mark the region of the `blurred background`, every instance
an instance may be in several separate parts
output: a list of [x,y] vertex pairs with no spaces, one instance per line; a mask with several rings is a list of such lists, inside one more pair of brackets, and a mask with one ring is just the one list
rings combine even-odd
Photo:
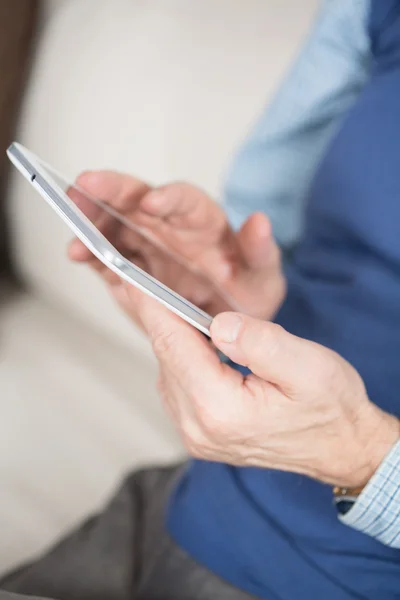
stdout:
[[156,370],[146,341],[114,305],[100,281],[83,266],[70,264],[65,255],[70,232],[39,196],[8,163],[4,152],[11,139],[16,139],[71,179],[88,168],[111,168],[132,173],[155,184],[183,178],[197,184],[217,199],[230,157],[274,91],[307,32],[319,0],[4,0],[0,0],[0,455],[0,572],[33,555],[86,515],[102,504],[125,472],[131,467],[152,462],[168,462],[182,455],[181,446],[158,401],[155,386]]

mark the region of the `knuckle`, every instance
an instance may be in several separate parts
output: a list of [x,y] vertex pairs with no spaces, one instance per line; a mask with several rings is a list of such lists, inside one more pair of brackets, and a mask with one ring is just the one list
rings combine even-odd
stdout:
[[184,446],[190,455],[194,457],[198,458],[202,456],[201,450],[202,446],[202,443],[199,435],[191,431],[184,430],[182,435],[183,441]]
[[184,445],[186,449],[191,456],[195,458],[204,459],[212,459],[216,454],[214,446],[206,437],[195,435],[191,435],[184,438]]
[[199,415],[199,421],[201,428],[207,439],[211,440],[215,442],[220,442],[228,437],[229,437],[229,414],[225,411],[223,411],[217,407],[207,407],[207,409],[203,409]]
[[317,383],[326,390],[329,390],[336,385],[340,377],[341,366],[339,361],[335,360],[335,357],[329,354],[321,353],[315,362],[314,371]]
[[261,329],[259,329],[261,340],[261,345],[265,348],[266,354],[266,358],[273,358],[278,355],[281,347],[281,340],[282,336],[285,331],[282,326],[270,323],[264,323]]
[[170,331],[171,332],[162,331],[158,331],[153,335],[152,340],[152,346],[154,351],[157,356],[162,356],[168,353],[175,348],[176,344],[176,337],[174,333]]
[[178,181],[166,185],[157,189],[165,196],[165,200],[171,200],[180,201],[184,198],[187,193],[190,186],[184,182]]
[[252,405],[253,409],[257,409],[266,405],[268,401],[268,397],[271,390],[275,389],[273,385],[267,382],[262,380],[253,374],[250,374],[245,377],[243,384],[243,391],[248,394],[252,401]]
[[209,411],[203,415],[202,420],[202,428],[210,438],[216,438],[220,436],[224,428],[223,425],[222,420],[218,414],[214,411]]

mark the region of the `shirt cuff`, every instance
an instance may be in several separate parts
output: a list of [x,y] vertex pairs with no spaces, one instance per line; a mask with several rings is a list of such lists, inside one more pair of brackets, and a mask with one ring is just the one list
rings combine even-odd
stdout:
[[400,548],[400,440],[394,446],[362,492],[350,510],[345,514],[338,517],[345,524],[373,537],[384,544],[394,548]]

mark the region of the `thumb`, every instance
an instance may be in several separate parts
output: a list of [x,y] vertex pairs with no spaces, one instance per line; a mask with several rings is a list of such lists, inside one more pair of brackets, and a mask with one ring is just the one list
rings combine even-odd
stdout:
[[246,263],[250,268],[258,270],[267,268],[276,259],[279,252],[273,237],[271,224],[268,218],[265,214],[259,212],[251,215],[242,226],[237,236],[237,240],[243,257]]
[[211,337],[216,347],[236,363],[247,367],[256,375],[262,379],[281,388],[283,392],[290,396],[313,391],[321,380],[321,373],[325,373],[324,366],[329,368],[332,363],[333,358],[330,351],[317,344],[303,339],[289,333],[280,326],[270,322],[266,322],[237,313],[226,313],[218,314],[214,319],[211,326]]

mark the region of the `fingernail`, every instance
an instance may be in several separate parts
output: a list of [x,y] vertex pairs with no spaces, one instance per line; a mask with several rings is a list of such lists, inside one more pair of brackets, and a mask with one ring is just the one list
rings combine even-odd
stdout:
[[213,337],[218,341],[225,343],[233,343],[237,338],[242,325],[242,318],[235,314],[231,313],[223,313],[215,317],[212,328],[213,332]]

